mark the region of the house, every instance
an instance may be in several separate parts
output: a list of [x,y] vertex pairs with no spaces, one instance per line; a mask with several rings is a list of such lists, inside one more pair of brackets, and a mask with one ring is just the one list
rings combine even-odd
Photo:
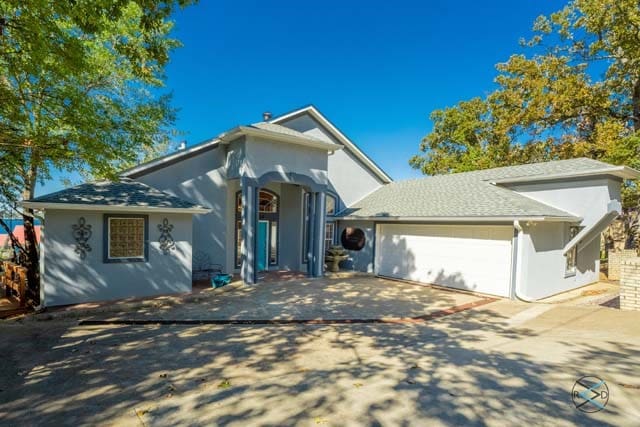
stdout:
[[344,134],[312,105],[272,119],[268,113],[259,123],[234,128],[210,140],[127,170],[120,181],[86,184],[26,201],[23,205],[44,211],[46,228],[42,246],[44,302],[53,305],[190,290],[192,271],[210,263],[220,263],[227,272],[237,272],[248,285],[258,282],[264,270],[298,270],[315,277],[323,275],[325,247],[339,243],[349,250],[350,259],[343,267],[387,277],[439,285],[505,297],[535,300],[597,281],[599,273],[599,234],[619,212],[621,182],[640,176],[637,171],[584,158],[502,168],[395,182]]
[[[25,241],[24,225],[17,225],[13,228],[12,233],[16,240],[22,245],[24,245]],[[11,249],[11,240],[9,234],[0,234],[0,250],[5,249]],[[41,226],[39,225],[34,225],[34,230],[37,242],[40,242]]]
[[207,208],[185,201],[141,183],[124,179],[120,182],[103,181],[85,184],[42,196],[23,204],[44,211],[45,220],[40,247],[41,269],[41,304],[47,306],[65,305],[85,302],[191,291],[191,265],[192,215],[210,212]]

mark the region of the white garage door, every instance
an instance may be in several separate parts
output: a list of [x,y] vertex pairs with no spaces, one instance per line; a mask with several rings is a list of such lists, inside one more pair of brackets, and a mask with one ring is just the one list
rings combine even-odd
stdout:
[[445,286],[501,296],[509,296],[509,288],[511,268],[511,240],[514,228],[507,226],[468,226],[444,225],[379,224],[376,235],[375,261],[376,273],[383,276]]

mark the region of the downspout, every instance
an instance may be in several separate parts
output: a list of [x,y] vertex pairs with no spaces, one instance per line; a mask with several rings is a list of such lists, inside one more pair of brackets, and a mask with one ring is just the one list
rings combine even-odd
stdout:
[[512,276],[512,281],[511,285],[512,291],[512,297],[519,300],[530,303],[535,302],[535,300],[524,296],[519,292],[522,285],[522,280],[521,273],[522,267],[523,229],[519,221],[515,219],[513,225],[516,232],[514,238],[513,250],[512,257],[513,261]]

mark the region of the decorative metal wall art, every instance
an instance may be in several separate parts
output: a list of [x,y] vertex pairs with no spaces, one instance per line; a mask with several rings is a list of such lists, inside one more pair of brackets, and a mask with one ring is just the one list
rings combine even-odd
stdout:
[[80,217],[77,224],[72,225],[72,230],[73,237],[76,242],[75,253],[79,255],[80,259],[84,260],[88,252],[91,252],[92,249],[88,242],[92,234],[92,226],[88,224],[87,225],[84,217]]
[[158,224],[158,229],[160,232],[160,236],[158,240],[162,251],[164,255],[169,254],[170,250],[175,250],[176,247],[175,242],[171,234],[174,227],[172,224],[169,224],[169,220],[167,218],[163,218],[162,224]]

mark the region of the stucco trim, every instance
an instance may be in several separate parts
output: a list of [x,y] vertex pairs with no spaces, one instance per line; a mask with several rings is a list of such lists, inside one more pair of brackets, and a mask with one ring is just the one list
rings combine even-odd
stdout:
[[293,172],[270,171],[265,173],[259,177],[254,178],[252,177],[242,176],[241,179],[242,185],[248,185],[262,187],[271,182],[278,182],[288,184],[295,184],[307,187],[312,191],[317,192],[325,192],[328,187],[324,184],[318,183],[312,178],[306,175]]
[[587,245],[602,233],[620,213],[622,210],[621,204],[617,201],[611,201],[608,207],[608,211],[603,214],[597,221],[581,230],[578,233],[563,249],[563,255],[565,255],[577,245],[579,253],[583,247]]
[[212,212],[210,208],[167,208],[161,207],[139,206],[113,205],[101,205],[79,204],[55,203],[31,202],[26,201],[22,202],[22,206],[38,210],[54,209],[59,210],[77,210],[90,211],[113,212],[142,212],[173,213],[180,213],[199,214]]

